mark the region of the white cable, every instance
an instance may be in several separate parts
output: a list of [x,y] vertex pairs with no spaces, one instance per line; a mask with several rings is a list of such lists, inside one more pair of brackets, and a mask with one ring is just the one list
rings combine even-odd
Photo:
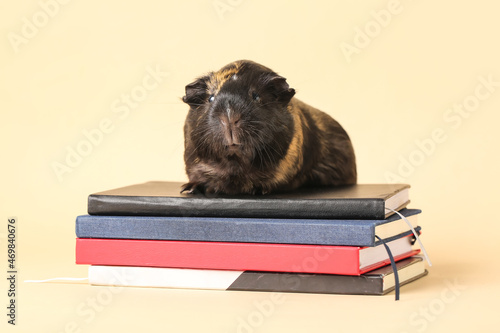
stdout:
[[385,209],[393,212],[399,215],[408,225],[412,231],[417,240],[422,251],[430,267],[432,264],[423,244],[420,239],[417,232],[415,230],[411,224],[406,217],[399,212],[390,208],[386,207]]

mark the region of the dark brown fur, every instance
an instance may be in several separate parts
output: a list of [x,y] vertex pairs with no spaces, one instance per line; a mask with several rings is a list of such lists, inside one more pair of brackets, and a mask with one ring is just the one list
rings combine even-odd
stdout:
[[233,194],[264,194],[276,191],[290,190],[306,185],[343,185],[356,183],[357,176],[354,151],[350,139],[339,123],[326,114],[294,98],[295,91],[287,84],[285,79],[266,67],[250,61],[236,61],[187,85],[183,101],[191,106],[184,126],[185,144],[184,156],[189,183],[184,185],[182,191]]

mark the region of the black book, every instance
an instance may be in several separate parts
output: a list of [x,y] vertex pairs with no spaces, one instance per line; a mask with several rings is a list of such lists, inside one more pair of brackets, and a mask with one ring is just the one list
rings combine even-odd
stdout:
[[170,216],[203,217],[268,218],[304,218],[327,219],[384,219],[393,214],[392,210],[399,210],[407,206],[409,202],[409,184],[360,184],[336,187],[307,187],[288,192],[265,195],[238,195],[234,196],[224,195],[194,194],[180,193],[182,183],[172,182],[153,181],[91,194],[88,199],[88,213],[92,215],[137,216]]

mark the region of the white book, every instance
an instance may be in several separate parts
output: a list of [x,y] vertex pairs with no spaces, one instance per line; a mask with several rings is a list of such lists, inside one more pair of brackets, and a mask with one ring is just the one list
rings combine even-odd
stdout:
[[[209,270],[145,267],[105,266],[89,266],[89,283],[93,285],[140,287],[154,287],[186,289],[234,290],[257,291],[292,292],[314,293],[345,294],[382,295],[395,289],[394,273],[390,264],[359,276],[354,276],[327,274],[314,274],[246,271]],[[400,285],[411,282],[427,274],[422,258],[415,256],[396,262],[399,277]]]

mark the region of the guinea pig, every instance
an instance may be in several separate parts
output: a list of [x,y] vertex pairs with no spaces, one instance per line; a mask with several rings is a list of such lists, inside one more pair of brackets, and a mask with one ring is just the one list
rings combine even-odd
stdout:
[[241,60],[230,63],[219,70],[200,77],[185,87],[185,95],[182,99],[190,108],[184,125],[185,146],[184,159],[189,182],[183,185],[181,192],[195,193],[246,194],[263,194],[292,190],[302,186],[336,186],[356,183],[357,175],[354,150],[348,135],[338,122],[325,113],[294,98],[295,90],[290,88],[285,78],[266,67],[248,60]]

